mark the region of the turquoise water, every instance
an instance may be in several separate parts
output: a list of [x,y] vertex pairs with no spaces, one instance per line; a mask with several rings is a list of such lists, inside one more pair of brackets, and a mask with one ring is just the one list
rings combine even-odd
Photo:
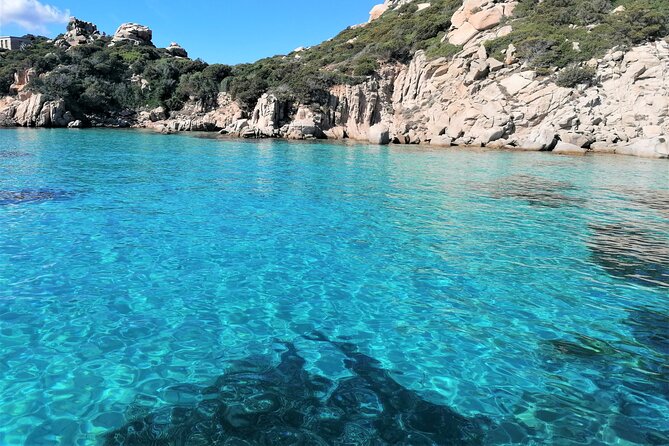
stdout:
[[[203,399],[201,391],[240,363],[278,365],[290,351],[296,367],[336,385],[369,372],[349,365],[343,340],[362,355],[388,378],[372,390],[382,396],[386,383],[471,420],[486,419],[483,444],[635,445],[669,443],[669,166],[665,161],[618,157],[562,157],[541,153],[515,153],[272,141],[242,142],[124,131],[3,130],[0,139],[0,445],[87,445],[109,441],[108,434],[147,414],[168,414],[164,425],[177,423],[174,408],[195,408]],[[363,432],[351,444],[387,444]],[[328,444],[305,439],[280,444]],[[316,330],[333,342],[314,340]]]

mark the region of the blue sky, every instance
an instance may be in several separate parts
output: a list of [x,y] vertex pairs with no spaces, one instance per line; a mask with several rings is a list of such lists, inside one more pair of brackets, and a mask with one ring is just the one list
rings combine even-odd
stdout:
[[150,27],[154,33],[154,42],[157,46],[164,47],[174,40],[188,50],[191,57],[199,57],[210,63],[233,63],[249,62],[268,56],[287,53],[300,46],[310,46],[332,37],[348,26],[367,21],[370,8],[383,0],[222,0],[115,0],[111,1],[87,0],[0,0],[0,35],[22,35],[28,32],[42,34],[52,37],[65,30],[65,17],[71,15],[95,23],[101,31],[112,34],[122,22],[137,22]]

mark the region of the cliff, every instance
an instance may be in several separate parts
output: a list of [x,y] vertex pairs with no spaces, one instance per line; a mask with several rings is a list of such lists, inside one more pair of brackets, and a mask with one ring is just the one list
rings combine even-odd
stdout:
[[[602,30],[601,39],[596,34],[600,22],[606,21],[604,30],[626,24],[625,9],[604,6],[594,16],[584,9],[582,22],[557,25],[552,33],[567,32],[570,39],[552,36],[553,47],[536,40],[549,40],[532,29],[538,19],[529,12],[527,2],[479,0],[424,2],[398,0],[385,2],[372,10],[369,23],[353,27],[320,46],[236,68],[220,75],[221,88],[207,100],[188,93],[180,106],[138,107],[102,117],[68,112],[66,100],[26,90],[25,72],[19,74],[12,89],[20,95],[0,100],[0,122],[25,126],[59,126],[91,124],[146,127],[162,131],[215,131],[248,138],[277,137],[296,139],[323,138],[348,138],[380,143],[451,145],[551,151],[568,154],[603,152],[658,158],[669,158],[669,42],[656,34],[666,35],[666,29],[646,31],[638,39],[617,45],[605,43],[616,40]],[[254,74],[270,69],[277,71],[297,67],[316,70],[323,84],[300,95],[299,77],[285,76],[278,85],[248,83]],[[379,52],[373,59],[362,58],[357,51],[363,44],[367,54],[371,53],[368,35],[383,31],[387,39],[398,39],[394,24],[411,33],[410,39],[396,42],[391,57]],[[122,26],[108,45],[132,39],[132,46],[152,46],[149,28],[133,24]],[[94,26],[71,26],[77,44],[101,39]],[[333,59],[333,50],[349,51],[349,58]],[[186,58],[185,50],[168,53],[163,57]],[[143,74],[131,81],[140,86],[147,81]]]

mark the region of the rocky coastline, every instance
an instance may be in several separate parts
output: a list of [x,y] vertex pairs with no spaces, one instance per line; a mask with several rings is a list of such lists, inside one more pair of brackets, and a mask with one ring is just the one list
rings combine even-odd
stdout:
[[[214,105],[190,100],[181,110],[169,111],[163,107],[129,110],[103,115],[80,117],[68,110],[63,100],[30,91],[29,86],[34,69],[16,73],[11,95],[0,99],[0,126],[45,127],[131,127],[152,129],[159,132],[209,131],[244,138],[326,139],[350,139],[379,144],[428,144],[434,146],[470,146],[503,149],[546,151],[562,154],[612,153],[650,158],[669,158],[669,44],[665,38],[628,48],[612,48],[604,57],[588,61],[586,65],[594,74],[592,83],[565,87],[557,85],[554,77],[542,75],[515,56],[515,48],[511,44],[504,52],[504,61],[486,51],[485,42],[511,32],[513,23],[505,19],[513,14],[516,1],[466,0],[451,18],[451,29],[443,39],[461,48],[455,56],[429,59],[424,51],[417,51],[409,63],[385,63],[364,82],[356,85],[343,84],[332,87],[324,104],[303,104],[279,99],[272,93],[263,94],[251,111],[247,110],[227,92],[219,93]],[[98,38],[99,33],[94,25],[78,20],[56,44],[75,45]],[[138,45],[151,44],[151,29],[135,24],[123,24],[111,41],[133,41]],[[388,0],[372,11],[371,20],[379,19],[387,10],[409,2]],[[175,43],[167,49],[174,57],[187,57],[187,52]],[[418,7],[429,8],[429,3],[421,3]]]

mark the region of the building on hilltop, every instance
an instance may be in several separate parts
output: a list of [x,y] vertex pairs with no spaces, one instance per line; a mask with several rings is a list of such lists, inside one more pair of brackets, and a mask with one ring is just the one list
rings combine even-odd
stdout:
[[22,37],[6,36],[0,36],[0,49],[9,50],[18,50],[22,48],[22,46],[30,44],[31,40],[27,38]]

